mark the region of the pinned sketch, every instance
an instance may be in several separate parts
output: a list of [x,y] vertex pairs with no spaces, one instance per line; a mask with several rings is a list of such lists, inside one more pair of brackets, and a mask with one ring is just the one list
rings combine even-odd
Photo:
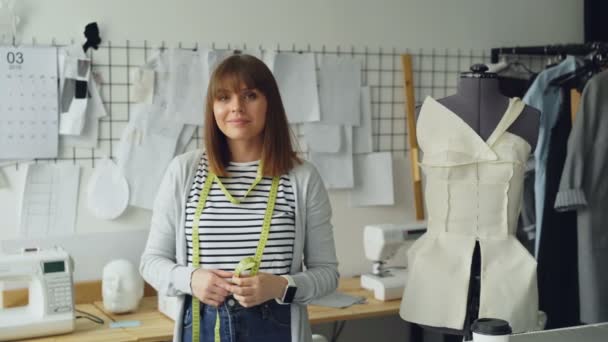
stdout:
[[116,161],[127,181],[129,188],[129,204],[135,206],[147,209],[152,209],[158,187],[166,169],[176,152],[178,141],[185,125],[173,121],[167,114],[167,94],[169,74],[169,62],[167,53],[160,53],[151,57],[144,67],[155,70],[155,84],[153,104],[134,104],[131,108],[131,114],[129,123],[123,131],[116,156]]
[[14,42],[10,41],[17,36],[17,27],[21,19],[15,14],[14,9],[15,1],[0,0],[0,44],[10,44]]
[[275,51],[269,50],[265,50],[261,55],[261,60],[263,61],[273,74],[274,74],[274,65],[277,53]]
[[58,131],[57,60],[57,49],[53,47],[10,47],[2,46],[0,52],[0,159],[56,158],[58,154]]
[[216,66],[220,64],[223,60],[235,54],[235,53],[242,54],[250,55],[255,57],[261,60],[262,58],[262,54],[261,50],[254,50],[246,49],[248,50],[234,49],[228,50],[227,48],[222,50],[208,50],[208,54],[207,63],[210,76],[212,74]]
[[9,187],[9,183],[7,178],[3,170],[1,168],[0,170],[0,189],[4,189]]
[[21,208],[20,233],[21,237],[39,237],[74,234],[75,229],[76,214],[78,199],[78,193],[80,174],[80,166],[64,163],[66,164],[28,164]]
[[371,96],[370,87],[361,87],[361,123],[359,127],[353,127],[353,153],[357,154],[362,153],[369,153],[373,152],[372,127],[372,119]]
[[328,55],[319,56],[319,93],[322,122],[326,124],[337,124],[355,126],[359,126],[360,122],[361,64],[359,61],[350,57],[343,57]]
[[80,135],[65,135],[61,136],[60,141],[61,146],[67,147],[88,148],[97,148],[99,131],[99,119],[108,115],[99,93],[99,87],[96,80],[92,77],[90,83],[89,81],[91,97],[87,104],[84,119],[84,125]]
[[203,125],[205,104],[205,98],[209,76],[202,63],[201,56],[204,58],[204,51],[196,51],[180,49],[171,49],[169,53],[168,98],[168,106],[167,111],[176,123],[196,125]]
[[319,97],[317,87],[316,69],[314,55],[310,53],[296,54],[298,53],[278,53],[274,58],[273,72],[279,87],[289,123],[294,123],[315,122],[320,120],[321,116],[319,106]]
[[129,190],[127,182],[120,169],[109,159],[104,159],[97,164],[89,180],[86,197],[88,210],[97,218],[108,220],[113,220],[120,216],[128,206],[129,198]]
[[153,100],[155,76],[154,70],[143,68],[137,68],[132,70],[131,77],[132,83],[130,91],[130,101],[137,103],[141,103],[152,104]]
[[127,181],[130,189],[129,204],[146,209],[152,209],[158,188],[167,167],[174,156],[176,148],[178,137],[176,136],[172,138],[139,129],[137,125],[130,125],[124,130],[117,154],[117,162]]
[[354,157],[354,165],[355,187],[349,192],[349,202],[351,207],[373,206],[386,205],[394,205],[394,190],[393,179],[392,156],[390,152],[375,153],[356,155]]
[[59,133],[63,135],[81,135],[85,124],[85,117],[88,101],[91,64],[90,60],[84,53],[81,46],[77,45],[73,45],[60,49],[58,58],[60,79],[59,85],[60,91],[60,124]]
[[324,182],[325,186],[329,189],[348,189],[353,188],[354,184],[353,164],[352,141],[352,127],[345,126],[341,128],[343,131],[340,151],[337,153],[327,153],[309,152],[310,160],[317,168]]
[[303,140],[308,147],[308,151],[331,153],[335,153],[340,152],[342,139],[342,127],[337,125],[327,125],[319,123],[304,123],[301,130],[303,136]]
[[193,125],[184,125],[184,126],[179,136],[177,143],[175,154],[176,155],[183,154],[186,149],[188,145],[192,139],[194,133],[198,127]]

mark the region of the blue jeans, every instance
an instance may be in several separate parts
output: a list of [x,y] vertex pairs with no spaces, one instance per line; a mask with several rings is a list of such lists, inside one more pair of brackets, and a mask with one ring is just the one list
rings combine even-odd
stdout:
[[[219,308],[221,342],[291,342],[291,318],[290,305],[281,305],[272,300],[251,308],[244,308],[230,295],[218,308],[207,305],[201,303],[200,328],[200,342],[214,342],[214,336],[216,316]],[[192,342],[192,311],[191,307],[192,297],[186,295],[182,337],[182,342]]]

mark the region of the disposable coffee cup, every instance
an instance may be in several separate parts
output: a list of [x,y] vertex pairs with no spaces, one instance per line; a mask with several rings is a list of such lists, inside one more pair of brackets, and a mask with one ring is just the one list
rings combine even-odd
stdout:
[[504,320],[491,318],[479,318],[472,324],[471,329],[473,337],[473,342],[508,342],[512,330],[508,322]]

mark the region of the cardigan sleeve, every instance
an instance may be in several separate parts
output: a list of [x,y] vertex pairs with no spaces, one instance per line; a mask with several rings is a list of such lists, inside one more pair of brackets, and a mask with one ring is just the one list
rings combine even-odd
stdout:
[[338,263],[336,255],[332,224],[331,223],[332,210],[328,195],[320,176],[315,168],[310,165],[310,176],[305,190],[306,206],[304,255],[303,263],[306,269],[302,272],[291,275],[297,287],[294,302],[304,304],[308,303],[314,299],[335,291],[338,285],[339,274],[337,269]]
[[180,181],[183,176],[183,166],[178,156],[169,166],[161,183],[154,203],[149,236],[140,263],[140,273],[145,280],[161,294],[172,296],[191,294],[190,277],[195,268],[176,264],[176,225],[179,221],[183,210],[181,197],[183,186]]
[[587,206],[587,195],[584,190],[585,174],[587,173],[594,146],[597,142],[597,118],[602,114],[599,107],[600,96],[598,86],[592,80],[584,89],[576,118],[568,140],[567,154],[560,182],[559,190],[554,205],[556,210],[560,211],[577,210]]

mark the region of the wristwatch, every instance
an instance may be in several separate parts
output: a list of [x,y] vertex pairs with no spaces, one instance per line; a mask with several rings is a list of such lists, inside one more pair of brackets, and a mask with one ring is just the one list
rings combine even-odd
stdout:
[[296,293],[297,289],[297,287],[292,277],[288,275],[281,275],[281,277],[285,278],[288,282],[283,293],[283,294],[282,298],[277,298],[276,301],[280,304],[290,304],[292,303]]

